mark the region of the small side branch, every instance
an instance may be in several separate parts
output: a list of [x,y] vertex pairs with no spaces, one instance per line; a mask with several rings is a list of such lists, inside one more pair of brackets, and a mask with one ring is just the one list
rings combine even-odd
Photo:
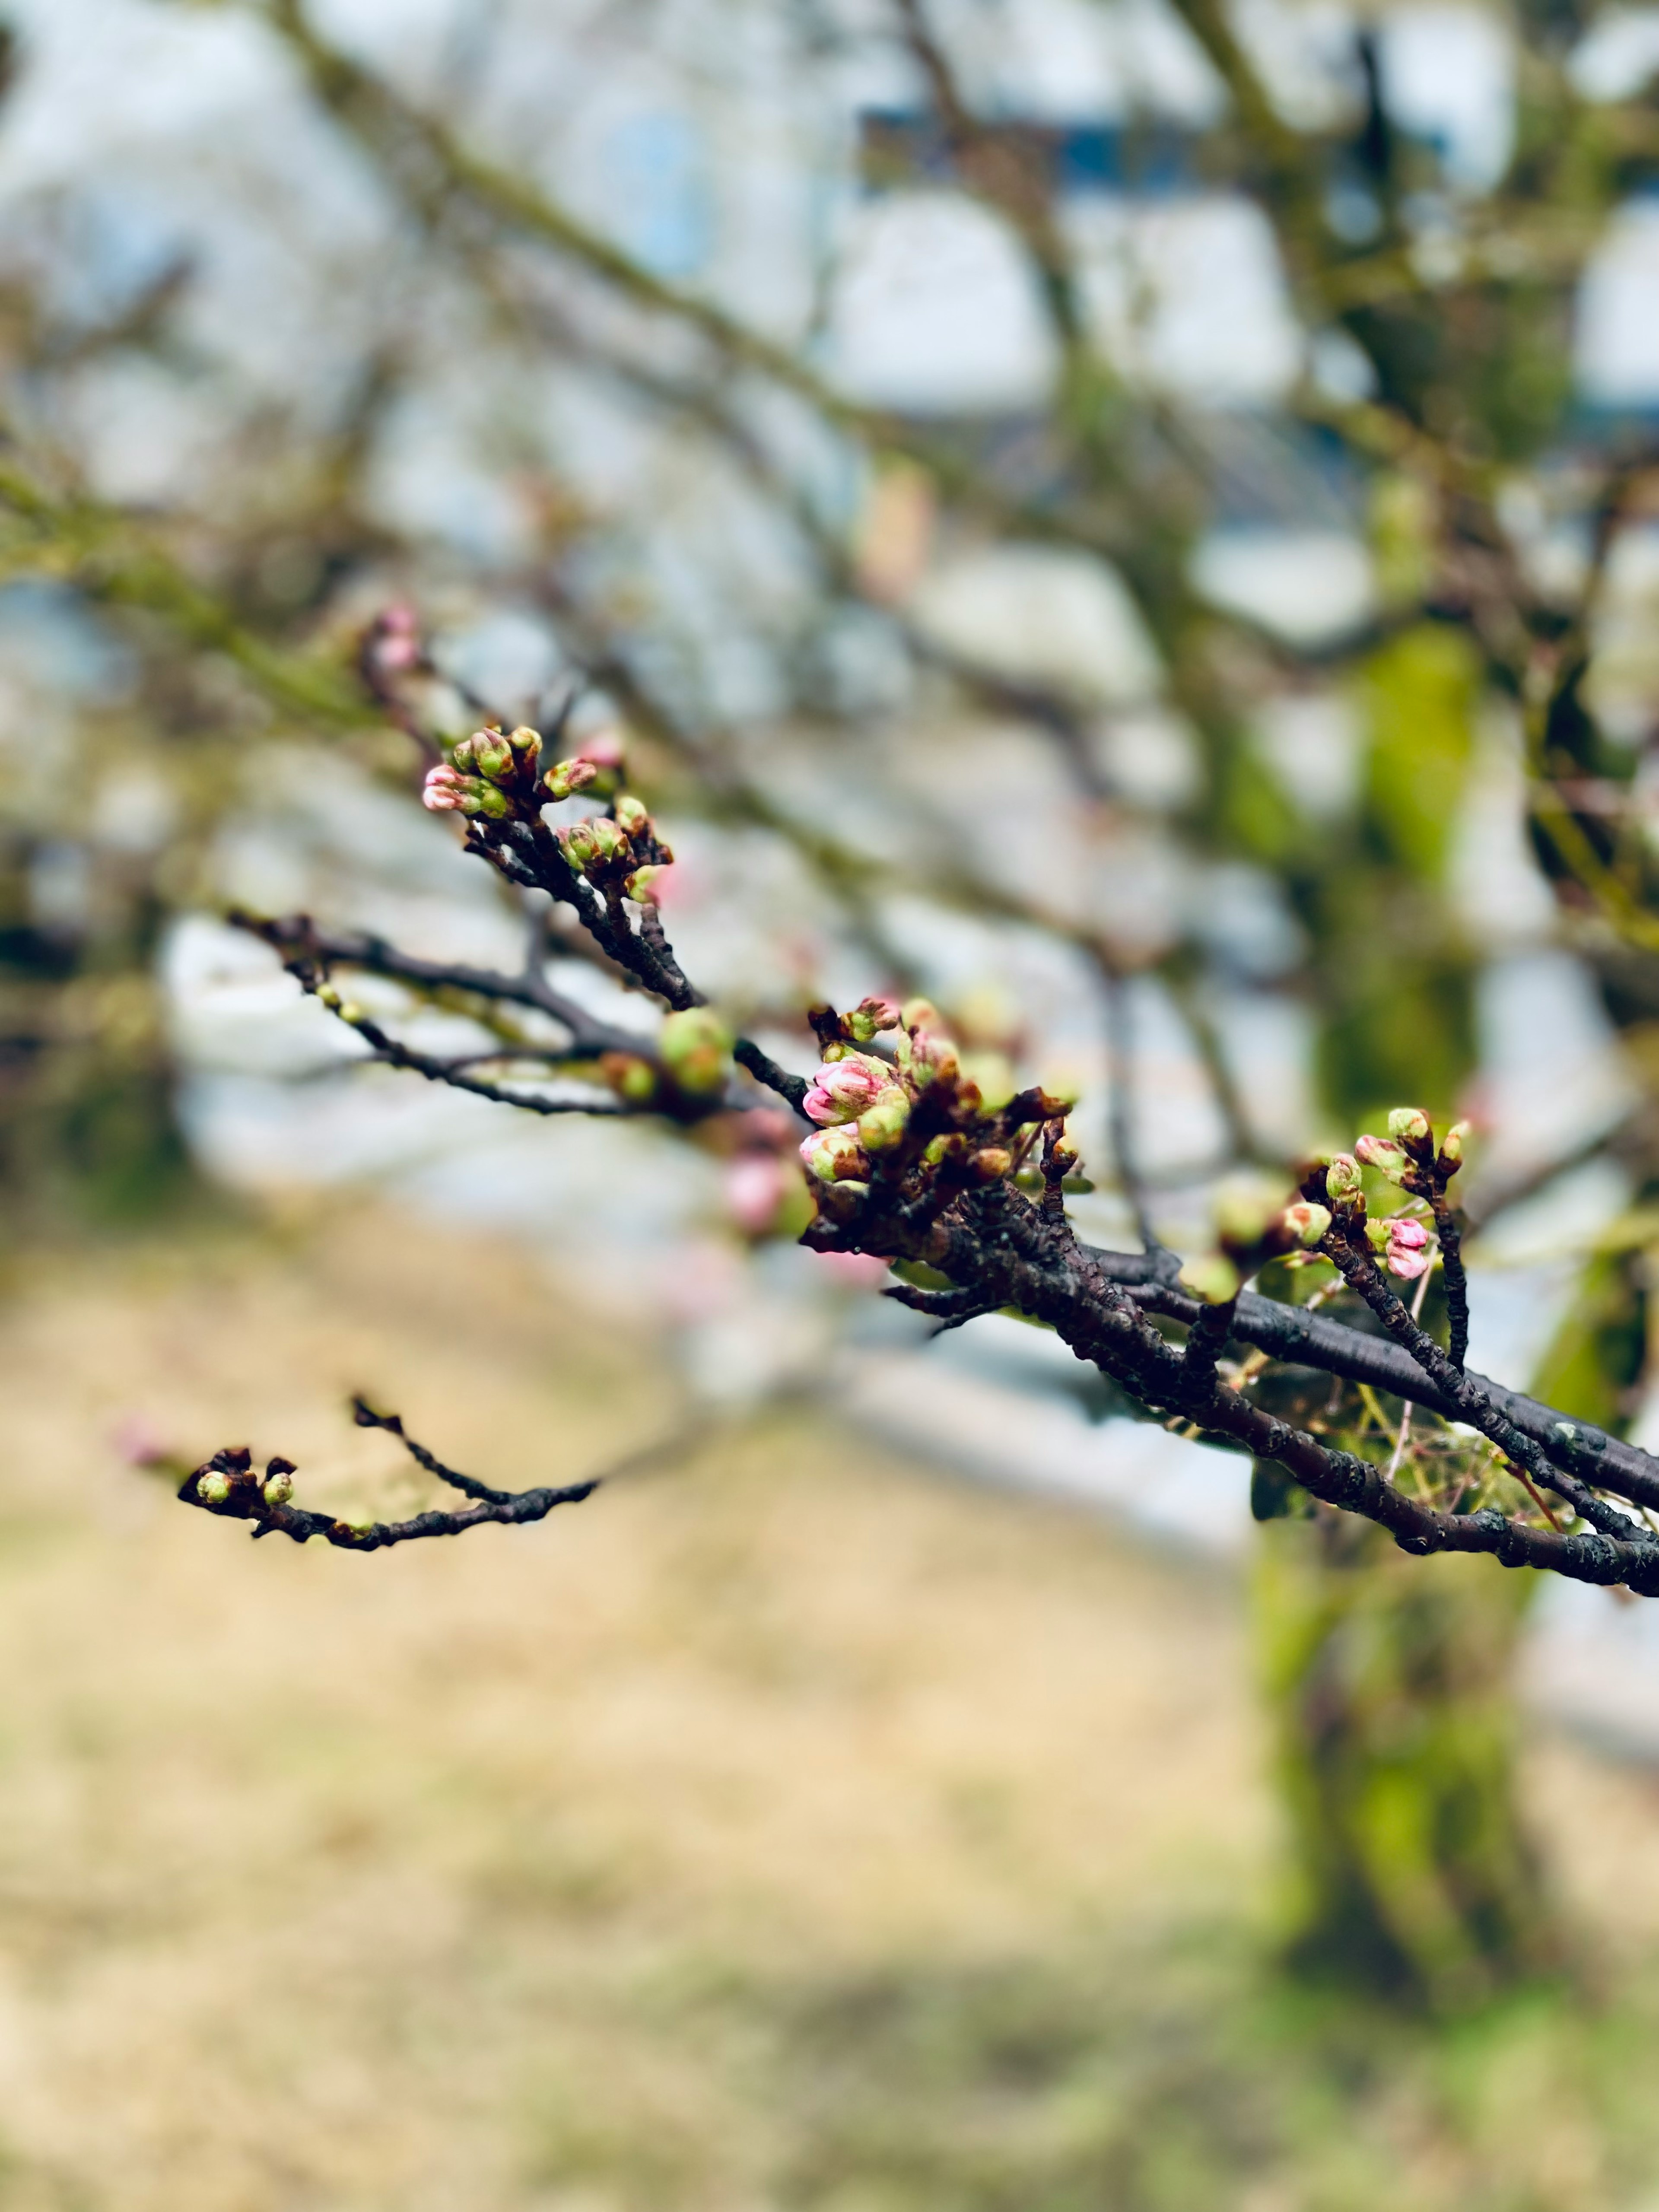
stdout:
[[316,1537],[342,1550],[369,1553],[419,1539],[456,1536],[485,1525],[522,1525],[543,1520],[559,1506],[582,1503],[605,1483],[659,1462],[665,1454],[688,1449],[699,1433],[690,1429],[635,1450],[598,1474],[577,1482],[513,1492],[495,1488],[449,1467],[405,1432],[398,1415],[378,1413],[360,1397],[351,1401],[356,1424],[395,1435],[419,1467],[472,1501],[463,1510],[432,1510],[400,1521],[349,1521],[297,1505],[293,1501],[294,1462],[273,1457],[260,1472],[246,1447],[225,1448],[186,1477],[177,1493],[179,1501],[222,1517],[249,1521],[254,1539],[279,1534],[301,1545]]

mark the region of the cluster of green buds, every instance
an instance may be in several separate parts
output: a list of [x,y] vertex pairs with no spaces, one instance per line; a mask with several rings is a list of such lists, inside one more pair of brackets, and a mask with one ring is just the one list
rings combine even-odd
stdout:
[[1430,1197],[1461,1170],[1468,1123],[1458,1121],[1448,1130],[1437,1152],[1433,1127],[1428,1115],[1419,1108],[1396,1108],[1389,1114],[1387,1137],[1362,1133],[1355,1142],[1353,1158],[1416,1196]]
[[270,1459],[262,1474],[252,1464],[251,1454],[246,1447],[220,1451],[193,1479],[197,1500],[211,1509],[232,1505],[242,1511],[258,1502],[273,1508],[287,1504],[293,1497],[294,1463],[280,1456]]
[[448,762],[429,769],[422,791],[422,803],[428,809],[496,820],[528,818],[544,802],[538,790],[538,763],[542,740],[538,732],[522,726],[505,733],[492,724],[457,743]]
[[1208,1304],[1226,1304],[1237,1298],[1246,1280],[1270,1260],[1279,1260],[1292,1267],[1310,1264],[1321,1257],[1318,1248],[1333,1225],[1329,1207],[1303,1197],[1285,1200],[1282,1187],[1249,1177],[1228,1182],[1217,1194],[1214,1212],[1218,1249],[1186,1261],[1181,1271],[1182,1285]]
[[1340,1153],[1315,1163],[1303,1188],[1308,1194],[1322,1194],[1351,1243],[1360,1237],[1393,1275],[1409,1281],[1424,1276],[1434,1263],[1434,1240],[1428,1228],[1408,1212],[1376,1221],[1368,1218],[1362,1170],[1368,1168],[1417,1200],[1427,1201],[1441,1223],[1447,1183],[1462,1170],[1468,1122],[1453,1124],[1437,1146],[1429,1115],[1419,1108],[1401,1107],[1389,1112],[1386,1137],[1366,1133],[1357,1138],[1352,1154]]
[[[868,999],[845,1017],[823,1008],[812,1017],[823,1056],[802,1101],[802,1112],[819,1126],[800,1147],[803,1164],[819,1185],[865,1187],[882,1156],[897,1154],[902,1172],[926,1169],[965,1188],[997,1182],[1014,1172],[1030,1142],[1024,1134],[1066,1111],[1068,1103],[1035,1091],[995,1111],[988,1108],[980,1087],[964,1071],[960,1053],[931,1002],[918,997],[900,1006],[885,999]],[[896,1031],[891,1058],[864,1048],[887,1030]]]
[[[606,893],[619,892],[622,896],[642,903],[654,903],[663,872],[672,860],[672,851],[659,838],[653,821],[642,802],[626,793],[615,799],[612,816],[592,817],[557,831],[560,846],[569,868]],[[561,763],[555,775],[582,763]]]

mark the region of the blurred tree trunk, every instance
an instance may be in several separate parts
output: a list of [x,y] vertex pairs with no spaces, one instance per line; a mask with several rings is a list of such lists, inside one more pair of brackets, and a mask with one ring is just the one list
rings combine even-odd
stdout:
[[[1516,1792],[1514,1666],[1531,1579],[1475,1559],[1407,1560],[1381,1531],[1321,1510],[1315,1517],[1276,1519],[1263,1528],[1255,1594],[1259,1662],[1273,1729],[1274,1770],[1290,1844],[1287,1953],[1296,1969],[1359,1995],[1442,2013],[1477,2002],[1562,1963],[1568,1948],[1522,1819]],[[1359,682],[1369,741],[1362,802],[1345,833],[1302,840],[1283,859],[1312,944],[1319,1008],[1321,1085],[1338,1130],[1376,1127],[1390,1104],[1425,1105],[1443,1125],[1451,1118],[1475,1058],[1472,1007],[1478,952],[1449,895],[1449,845],[1471,760],[1482,684],[1474,654],[1455,633],[1424,627],[1406,631],[1371,656]],[[1425,1318],[1438,1332],[1437,1294]],[[1323,1382],[1300,1417],[1316,1413]]]
[[1516,1801],[1514,1662],[1531,1577],[1494,1571],[1489,1562],[1452,1559],[1425,1564],[1401,1556],[1381,1531],[1323,1513],[1316,1519],[1278,1521],[1264,1529],[1255,1577],[1256,1613],[1279,1797],[1290,1833],[1287,1954],[1296,1970],[1354,1992],[1442,2014],[1474,2004],[1563,1963],[1565,1945]]

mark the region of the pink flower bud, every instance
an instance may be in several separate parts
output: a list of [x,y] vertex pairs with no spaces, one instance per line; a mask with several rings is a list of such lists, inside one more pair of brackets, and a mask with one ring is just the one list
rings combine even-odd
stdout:
[[802,1103],[806,1117],[823,1126],[851,1122],[875,1104],[884,1093],[896,1088],[893,1069],[872,1056],[854,1054],[820,1066]]
[[1401,1182],[1412,1164],[1402,1146],[1395,1139],[1364,1133],[1357,1138],[1353,1152],[1358,1160],[1380,1172],[1391,1181]]
[[1388,1237],[1385,1262],[1390,1273],[1403,1279],[1416,1279],[1425,1273],[1431,1263],[1429,1234],[1419,1222],[1403,1217],[1391,1219],[1386,1224]]
[[423,805],[430,811],[460,811],[465,781],[453,768],[441,764],[428,770],[423,784],[422,797]]
[[878,997],[867,997],[852,1012],[844,1017],[844,1027],[856,1043],[868,1043],[878,1031],[897,1027],[899,1021],[899,1008],[892,1000]]

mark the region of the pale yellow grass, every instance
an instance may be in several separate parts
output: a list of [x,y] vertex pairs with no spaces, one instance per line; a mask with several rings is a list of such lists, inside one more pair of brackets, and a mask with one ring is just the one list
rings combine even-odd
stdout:
[[[544,1524],[366,1558],[246,1540],[117,1462],[112,1431],[142,1414],[191,1457],[231,1441],[299,1460],[302,1498],[406,1506],[422,1490],[390,1440],[349,1428],[343,1393],[367,1389],[453,1462],[507,1483],[574,1476],[677,1425],[665,1375],[502,1249],[368,1215],[276,1243],[60,1263],[1,1315],[0,1658],[9,1692],[0,1726],[0,2206],[127,2212],[759,2204],[775,2201],[796,2152],[767,2041],[768,2004],[896,1970],[947,1978],[990,1959],[1059,1960],[1161,1927],[1239,1917],[1262,1893],[1271,1842],[1239,1605],[1226,1580],[1147,1558],[1094,1521],[948,1484],[815,1417],[785,1419],[609,1491]],[[1582,1899],[1634,1901],[1644,1934],[1659,1928],[1659,1820],[1648,1785],[1556,1747],[1534,1760],[1531,1785],[1557,1842],[1593,1814],[1590,1841],[1557,1854]]]

